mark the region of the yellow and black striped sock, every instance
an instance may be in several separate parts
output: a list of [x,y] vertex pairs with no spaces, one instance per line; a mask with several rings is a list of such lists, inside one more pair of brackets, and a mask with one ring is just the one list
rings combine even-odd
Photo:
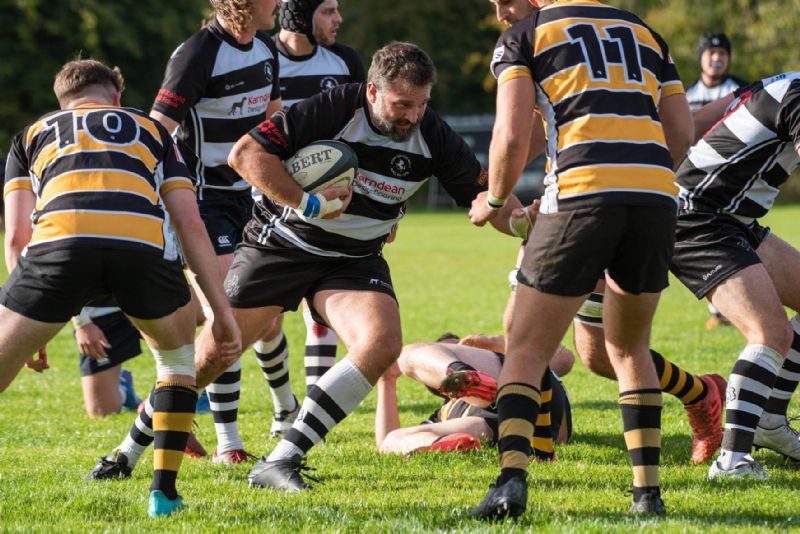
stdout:
[[154,475],[151,491],[161,490],[167,498],[174,500],[177,496],[176,483],[177,473],[181,465],[188,436],[191,430],[195,412],[195,407],[198,395],[196,388],[175,382],[158,382],[154,391],[154,411],[153,418],[154,444]]
[[553,393],[551,379],[551,375],[548,368],[543,376],[541,386],[541,391],[540,395],[541,403],[539,412],[535,421],[534,432],[532,440],[533,453],[538,461],[549,461],[555,459],[554,445],[551,424],[551,402]]
[[650,351],[660,383],[660,387],[663,392],[668,393],[676,397],[685,405],[689,405],[701,401],[706,397],[707,391],[707,387],[703,381],[675,365],[657,352],[651,349]]
[[499,435],[498,448],[500,455],[501,473],[497,483],[501,484],[516,476],[525,476],[531,453],[531,443],[535,422],[540,406],[540,394],[538,389],[528,384],[520,383],[509,383],[500,388],[497,393],[498,431]]
[[659,489],[659,470],[661,435],[662,392],[657,389],[644,389],[622,392],[619,396],[619,402],[622,415],[625,441],[631,458],[634,476],[633,491],[634,500],[638,500],[642,494]]

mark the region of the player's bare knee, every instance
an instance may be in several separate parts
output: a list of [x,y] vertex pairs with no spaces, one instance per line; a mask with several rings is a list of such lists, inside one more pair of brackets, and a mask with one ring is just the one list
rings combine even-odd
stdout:
[[414,343],[403,346],[397,361],[403,375],[408,375],[411,370],[413,370],[420,358],[424,358],[426,349],[431,344],[422,342],[420,343]]

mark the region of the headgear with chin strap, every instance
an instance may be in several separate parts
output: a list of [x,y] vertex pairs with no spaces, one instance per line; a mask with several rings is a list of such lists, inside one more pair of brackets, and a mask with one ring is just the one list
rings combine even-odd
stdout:
[[305,35],[310,40],[312,44],[316,43],[313,33],[313,19],[316,9],[322,4],[324,0],[281,0],[279,19],[281,28],[288,31]]

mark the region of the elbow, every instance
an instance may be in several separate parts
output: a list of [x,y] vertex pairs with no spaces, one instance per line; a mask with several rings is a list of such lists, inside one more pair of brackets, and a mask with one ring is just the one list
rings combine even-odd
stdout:
[[229,154],[227,160],[228,165],[234,170],[238,173],[241,174],[242,163],[244,159],[244,137],[238,140]]

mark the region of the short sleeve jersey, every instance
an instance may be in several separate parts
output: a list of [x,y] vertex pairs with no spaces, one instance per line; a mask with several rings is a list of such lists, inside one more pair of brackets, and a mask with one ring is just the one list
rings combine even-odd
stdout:
[[48,113],[15,136],[7,162],[3,197],[16,190],[30,190],[36,195],[36,205],[32,216],[33,234],[24,254],[35,255],[59,249],[82,247],[134,249],[160,255],[166,259],[178,259],[178,247],[162,197],[176,188],[194,189],[194,181],[170,135],[161,124],[136,109],[96,105]]
[[264,32],[257,32],[253,40],[245,45],[240,44],[214,20],[179,46],[168,62],[163,82],[152,108],[179,123],[175,138],[189,167],[197,176],[199,198],[249,194],[250,185],[227,165],[227,157],[236,141],[263,120],[269,103],[280,98],[278,53],[270,36]]
[[287,107],[301,100],[346,83],[360,83],[366,80],[365,70],[360,57],[354,49],[337,43],[329,47],[317,46],[311,54],[304,56],[292,56],[285,49],[276,36],[274,41],[279,52],[280,74],[280,85],[282,104]]
[[690,150],[677,172],[682,209],[730,214],[747,223],[766,214],[774,203],[780,187],[800,162],[800,72],[788,72],[755,83],[741,90],[740,96],[732,102],[723,118],[699,141]]
[[284,160],[315,140],[334,139],[344,142],[354,149],[359,161],[352,200],[345,213],[334,219],[308,219],[293,209],[279,205],[263,197],[257,202],[253,218],[245,229],[245,244],[252,246],[285,246],[298,248],[317,255],[340,257],[363,257],[379,252],[391,229],[403,216],[405,203],[431,176],[435,176],[458,205],[466,207],[479,192],[485,190],[486,175],[476,158],[463,139],[448,126],[431,108],[427,108],[418,128],[408,140],[401,142],[393,141],[378,130],[370,120],[366,95],[366,84],[344,84],[300,102],[276,114],[249,133],[266,151]]
[[546,124],[548,163],[542,209],[544,213],[604,204],[674,206],[677,189],[674,184],[673,164],[658,113],[661,98],[685,92],[663,39],[632,14],[593,0],[559,0],[524,19],[502,34],[494,51],[491,68],[500,85],[519,76],[531,79],[535,86],[536,104]]

